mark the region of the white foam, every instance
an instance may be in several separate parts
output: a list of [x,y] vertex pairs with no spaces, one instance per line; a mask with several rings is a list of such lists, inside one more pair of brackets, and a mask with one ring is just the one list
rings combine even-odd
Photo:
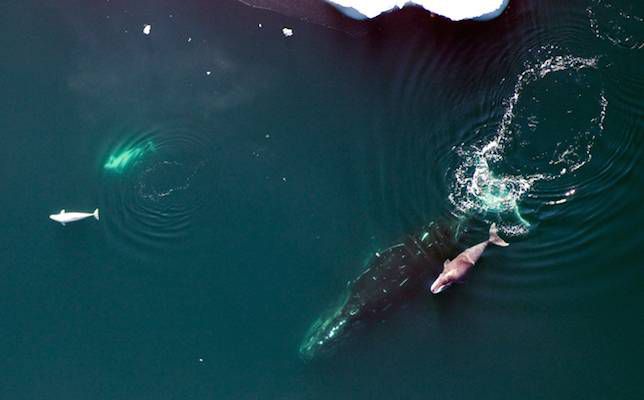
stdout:
[[[448,197],[458,214],[495,212],[499,213],[514,213],[519,224],[503,223],[500,227],[505,234],[522,234],[528,232],[530,224],[519,214],[518,203],[532,192],[534,184],[541,181],[550,181],[577,170],[589,162],[592,157],[591,152],[596,135],[592,129],[583,130],[575,136],[572,144],[555,149],[549,164],[554,166],[558,165],[562,167],[558,174],[538,173],[519,175],[496,175],[493,171],[493,164],[503,160],[507,146],[512,139],[512,127],[516,107],[521,95],[526,87],[554,72],[569,70],[575,71],[598,68],[598,59],[576,57],[569,55],[550,56],[544,61],[527,67],[518,77],[512,94],[504,103],[505,109],[496,133],[492,137],[471,145],[462,144],[455,149],[462,163],[455,169],[453,183]],[[604,130],[604,123],[608,102],[602,89],[599,101],[599,115],[591,121],[596,126],[599,133]],[[546,202],[545,204],[556,205],[565,203],[577,191],[573,188],[563,194],[562,198]]]
[[455,21],[470,19],[478,19],[482,20],[493,19],[502,13],[509,3],[509,0],[326,0],[330,3],[334,5],[347,16],[357,19],[373,18],[383,13],[409,5],[416,5],[436,14],[440,15]]

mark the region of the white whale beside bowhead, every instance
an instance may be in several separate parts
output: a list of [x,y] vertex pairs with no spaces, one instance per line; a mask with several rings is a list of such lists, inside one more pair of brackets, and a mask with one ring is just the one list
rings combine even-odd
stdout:
[[53,220],[60,223],[64,226],[68,223],[78,221],[92,217],[94,217],[98,222],[99,218],[99,210],[97,207],[92,213],[80,212],[66,212],[64,208],[57,214],[52,214],[48,217]]
[[492,223],[490,227],[489,232],[489,238],[485,241],[480,243],[465,250],[452,260],[446,259],[443,265],[443,270],[433,283],[430,289],[432,293],[437,294],[443,291],[454,283],[462,280],[465,276],[474,266],[490,243],[503,247],[509,246],[509,244],[499,237],[496,224]]

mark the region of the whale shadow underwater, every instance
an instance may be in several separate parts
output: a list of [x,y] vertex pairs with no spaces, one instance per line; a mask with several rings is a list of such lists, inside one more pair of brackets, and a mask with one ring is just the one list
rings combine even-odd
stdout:
[[315,320],[306,333],[299,347],[299,353],[302,359],[309,360],[323,356],[329,356],[361,327],[368,327],[386,319],[395,311],[424,292],[430,294],[429,287],[432,281],[441,273],[445,260],[455,258],[463,248],[463,244],[468,240],[470,226],[465,220],[445,219],[428,224],[418,231],[403,238],[401,242],[376,253],[367,263],[365,270],[356,278],[348,282],[347,287],[334,307]]

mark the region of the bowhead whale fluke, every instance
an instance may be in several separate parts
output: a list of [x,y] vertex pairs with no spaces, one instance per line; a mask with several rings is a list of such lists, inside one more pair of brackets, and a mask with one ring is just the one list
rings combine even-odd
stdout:
[[327,314],[314,322],[306,334],[299,348],[301,357],[310,360],[321,354],[328,353],[363,322],[369,323],[382,320],[398,306],[414,297],[425,287],[427,282],[439,274],[444,259],[452,257],[458,253],[457,243],[461,234],[462,221],[442,221],[428,225],[417,233],[407,236],[402,242],[375,254],[369,261],[365,270],[356,278],[348,283],[346,291],[341,297],[338,305]]

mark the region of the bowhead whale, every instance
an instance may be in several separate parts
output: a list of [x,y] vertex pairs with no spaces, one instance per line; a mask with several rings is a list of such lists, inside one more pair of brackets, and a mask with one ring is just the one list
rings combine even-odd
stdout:
[[365,270],[356,278],[348,283],[345,293],[341,296],[338,306],[314,322],[306,334],[299,348],[301,357],[307,360],[330,351],[360,325],[365,323],[381,321],[391,312],[426,288],[431,279],[436,277],[442,268],[443,261],[458,254],[457,244],[461,235],[461,222],[443,222],[429,224],[417,233],[405,237],[402,242],[375,254],[369,261]]

